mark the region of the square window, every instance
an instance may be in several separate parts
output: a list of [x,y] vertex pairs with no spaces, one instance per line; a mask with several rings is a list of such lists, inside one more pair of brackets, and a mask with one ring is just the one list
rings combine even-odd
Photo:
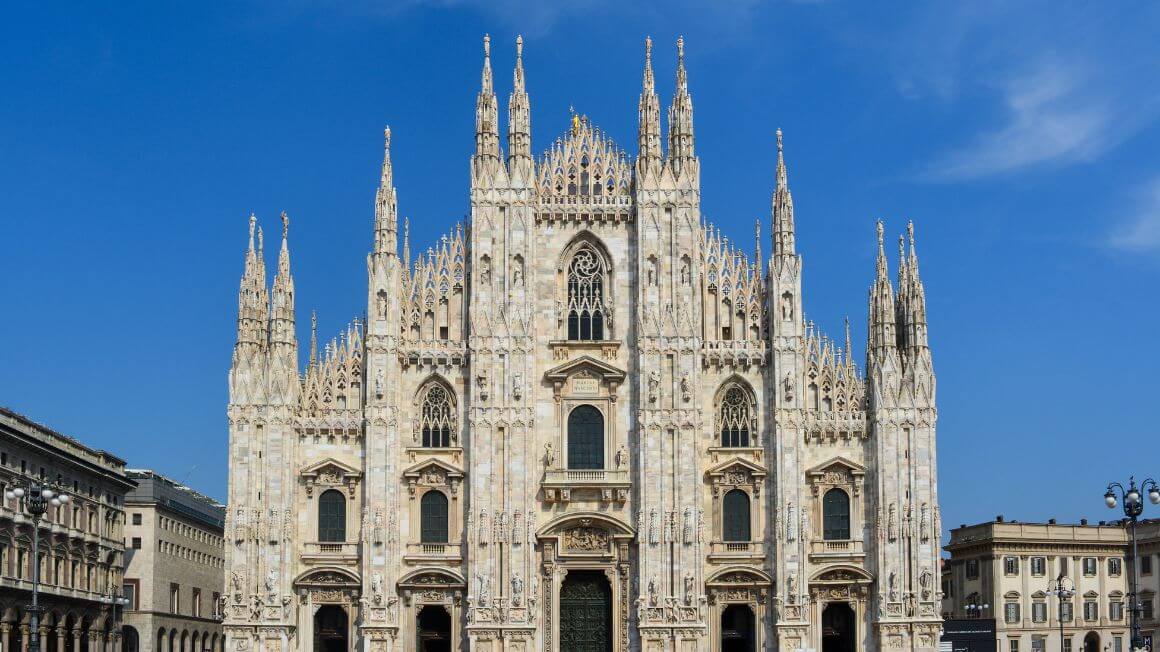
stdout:
[[1046,573],[1046,557],[1032,557],[1030,561],[1032,575],[1037,576],[1044,576]]
[[142,515],[139,513],[133,513],[132,516],[132,525],[142,525]]
[[1011,556],[1004,557],[1004,571],[1006,575],[1018,575],[1019,569],[1019,561],[1017,557]]
[[1020,607],[1019,603],[1013,602],[1009,602],[1004,605],[1005,622],[1009,624],[1017,624],[1020,620]]
[[1031,606],[1033,607],[1032,614],[1032,620],[1037,623],[1042,623],[1047,621],[1047,610],[1045,602],[1036,602]]
[[1088,576],[1095,576],[1097,572],[1097,561],[1094,557],[1083,558],[1083,575]]
[[1141,574],[1148,575],[1152,574],[1152,557],[1149,553],[1140,557],[1140,564]]
[[1065,637],[1063,641],[1063,652],[1072,652],[1073,648],[1073,641],[1071,637]]
[[979,565],[977,559],[971,559],[966,562],[966,573],[967,579],[977,579],[979,575]]
[[141,537],[133,537],[132,540],[131,547],[134,549],[141,549],[142,545],[142,541]]
[[1019,638],[1013,638],[1009,640],[1009,652],[1019,652]]
[[1060,604],[1060,619],[1065,622],[1070,622],[1073,618],[1073,606],[1071,602],[1064,602]]
[[1122,565],[1122,559],[1114,557],[1108,559],[1108,574],[1111,576],[1117,576],[1121,575]]

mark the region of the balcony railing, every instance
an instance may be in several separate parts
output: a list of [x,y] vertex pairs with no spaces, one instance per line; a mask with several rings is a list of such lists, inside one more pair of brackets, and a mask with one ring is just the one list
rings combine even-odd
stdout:
[[810,554],[814,557],[861,557],[865,555],[863,544],[862,540],[849,539],[851,540],[813,540],[810,544]]
[[405,557],[407,561],[456,561],[461,559],[461,545],[457,543],[411,543],[407,545]]
[[302,560],[307,563],[322,563],[358,559],[358,543],[348,542],[306,542],[302,555]]
[[759,541],[739,542],[741,541],[715,541],[710,543],[710,557],[720,559],[741,559],[758,558],[764,556],[764,543]]
[[560,469],[547,471],[542,482],[546,502],[567,502],[572,500],[572,491],[580,490],[586,493],[598,492],[600,500],[608,502],[625,502],[631,484],[627,470],[621,469]]

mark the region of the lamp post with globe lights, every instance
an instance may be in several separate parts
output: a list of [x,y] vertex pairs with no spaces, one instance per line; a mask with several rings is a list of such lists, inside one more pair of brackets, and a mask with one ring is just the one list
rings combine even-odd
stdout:
[[1140,615],[1141,607],[1138,596],[1138,578],[1139,574],[1136,529],[1137,520],[1143,511],[1142,493],[1147,492],[1150,502],[1155,505],[1160,505],[1160,484],[1151,478],[1145,479],[1138,488],[1133,477],[1130,477],[1127,490],[1118,482],[1110,483],[1104,496],[1106,506],[1113,510],[1121,500],[1122,509],[1129,521],[1132,544],[1131,555],[1132,570],[1129,613],[1131,617],[1131,646],[1134,651],[1144,649],[1144,642],[1140,632]]
[[4,492],[8,500],[18,500],[20,509],[26,512],[32,518],[32,538],[33,544],[32,553],[33,579],[32,600],[29,610],[31,624],[29,649],[35,652],[40,651],[39,615],[39,593],[40,571],[39,548],[39,522],[50,506],[58,507],[69,502],[70,496],[43,482],[34,480],[27,480],[24,486],[14,486]]
[[977,619],[981,617],[983,612],[990,607],[989,603],[984,602],[976,596],[975,598],[969,601],[969,603],[964,606],[964,608],[970,618]]
[[1061,652],[1064,650],[1064,627],[1063,608],[1065,600],[1069,600],[1076,595],[1074,582],[1061,573],[1056,579],[1049,584],[1049,589],[1045,594],[1051,596],[1057,596],[1059,602],[1058,617],[1059,623]]

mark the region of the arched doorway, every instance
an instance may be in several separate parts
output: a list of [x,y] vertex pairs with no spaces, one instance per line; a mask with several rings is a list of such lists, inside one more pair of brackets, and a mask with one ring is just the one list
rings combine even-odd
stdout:
[[612,611],[611,588],[605,573],[598,571],[569,571],[560,589],[560,652],[606,652],[612,649]]
[[439,605],[427,605],[420,610],[417,617],[418,652],[451,652],[451,617],[445,608]]
[[139,652],[140,648],[138,631],[133,627],[125,624],[122,628],[122,652]]
[[835,602],[827,605],[822,614],[822,652],[854,652],[856,639],[855,614],[848,602]]
[[348,652],[349,648],[348,637],[349,626],[347,612],[343,607],[336,605],[324,605],[316,613],[314,619],[314,652]]
[[1084,638],[1084,652],[1100,652],[1100,637],[1095,631],[1090,631]]
[[748,605],[735,604],[726,607],[721,616],[721,652],[754,652],[755,648],[754,615]]

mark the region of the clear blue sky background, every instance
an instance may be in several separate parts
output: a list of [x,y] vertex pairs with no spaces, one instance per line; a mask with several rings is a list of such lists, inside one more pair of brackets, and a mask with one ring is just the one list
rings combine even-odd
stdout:
[[685,34],[703,177],[704,214],[749,248],[754,218],[768,219],[777,126],[784,128],[810,317],[835,336],[850,315],[861,360],[876,218],[883,217],[892,236],[916,220],[939,386],[939,468],[945,525],[989,519],[1109,518],[1100,500],[1106,481],[1160,472],[1156,336],[1160,287],[1160,6],[1153,3],[874,3],[679,2],[662,10],[620,0],[544,4],[511,0],[300,2],[283,3],[8,3],[0,18],[0,404],[220,497],[225,494],[227,385],[247,216],[253,210],[272,234],[281,209],[289,212],[301,342],[307,339],[310,308],[318,309],[321,333],[328,338],[365,309],[365,272],[384,124],[392,126],[401,211],[412,218],[414,248],[425,247],[468,211],[468,168],[483,33],[491,33],[500,100],[506,106],[516,34],[523,32],[537,152],[567,128],[568,106],[585,113],[632,152],[645,36],[652,34],[662,103],[671,98],[677,34]]

